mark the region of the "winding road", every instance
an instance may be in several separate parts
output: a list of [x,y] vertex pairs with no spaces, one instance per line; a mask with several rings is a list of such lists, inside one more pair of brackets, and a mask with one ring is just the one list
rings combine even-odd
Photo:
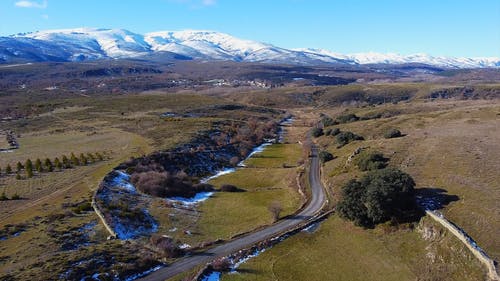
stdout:
[[311,153],[309,175],[309,180],[311,188],[311,198],[308,204],[300,213],[296,214],[268,227],[240,237],[206,251],[192,256],[188,256],[182,259],[148,275],[138,280],[149,281],[163,281],[183,272],[188,271],[199,265],[207,263],[215,258],[231,254],[241,249],[249,247],[259,242],[275,236],[293,228],[298,225],[307,221],[319,212],[323,207],[326,200],[325,192],[320,179],[320,167],[317,148],[313,147]]

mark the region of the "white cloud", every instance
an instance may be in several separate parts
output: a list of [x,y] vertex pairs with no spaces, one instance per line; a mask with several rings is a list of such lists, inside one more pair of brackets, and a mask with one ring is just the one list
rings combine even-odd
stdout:
[[48,2],[47,0],[41,1],[43,2],[33,1],[22,0],[20,1],[15,2],[15,6],[17,7],[26,8],[34,8],[43,9],[47,8],[48,4]]
[[42,14],[41,17],[46,20],[50,19],[49,18],[49,15],[47,14]]

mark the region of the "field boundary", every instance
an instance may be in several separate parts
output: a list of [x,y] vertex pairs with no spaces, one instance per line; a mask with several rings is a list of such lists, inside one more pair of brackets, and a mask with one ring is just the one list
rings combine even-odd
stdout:
[[440,213],[430,210],[426,210],[426,212],[429,216],[448,230],[464,244],[466,245],[468,249],[472,252],[477,259],[486,266],[488,272],[488,276],[489,280],[495,281],[499,281],[500,279],[495,265],[495,261],[488,256],[479,246],[477,246],[476,242],[461,229],[454,224],[443,217]]
[[98,216],[102,222],[106,229],[110,234],[110,238],[112,238],[114,239],[118,237],[117,234],[109,224],[107,223],[103,213],[100,210],[96,202],[96,198],[97,194],[101,188],[100,186],[99,188],[97,188],[93,195],[91,205]]

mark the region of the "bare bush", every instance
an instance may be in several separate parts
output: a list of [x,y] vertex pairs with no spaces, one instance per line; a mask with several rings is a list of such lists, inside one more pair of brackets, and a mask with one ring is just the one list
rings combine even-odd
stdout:
[[182,249],[180,249],[175,241],[171,238],[166,236],[158,235],[152,235],[150,239],[150,241],[151,245],[156,252],[160,253],[162,257],[171,258],[179,257],[183,253]]
[[283,209],[281,203],[277,201],[274,201],[269,204],[268,209],[271,214],[274,221],[277,221],[279,218],[280,214]]

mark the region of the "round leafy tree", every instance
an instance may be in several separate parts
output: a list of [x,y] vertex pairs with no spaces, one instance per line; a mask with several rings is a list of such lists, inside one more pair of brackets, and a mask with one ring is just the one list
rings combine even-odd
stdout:
[[414,191],[415,183],[411,176],[406,173],[394,168],[388,168],[380,170],[374,170],[369,172],[359,180],[352,180],[347,183],[342,190],[342,199],[337,206],[337,210],[341,217],[355,222],[355,224],[367,227],[375,225],[386,221],[392,218],[406,218],[413,215],[418,208],[415,199]]

